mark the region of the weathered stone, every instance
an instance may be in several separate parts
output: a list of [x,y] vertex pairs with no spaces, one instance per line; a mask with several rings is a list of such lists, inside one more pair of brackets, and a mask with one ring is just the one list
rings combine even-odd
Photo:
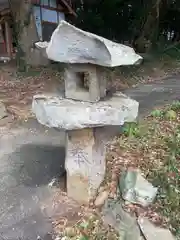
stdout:
[[111,67],[123,65],[131,65],[138,64],[142,61],[142,57],[135,53],[134,49],[128,46],[116,43],[94,34],[81,30],[70,24],[62,20],[52,35],[49,44],[37,44],[39,48],[45,49],[46,47],[46,52],[49,59],[59,62],[70,63],[89,63],[103,66],[107,66]]
[[142,177],[140,171],[136,169],[132,169],[134,170],[129,170],[123,173],[120,179],[120,187],[123,199],[127,201],[132,203],[139,204],[145,207],[152,203],[156,196],[157,190],[157,188],[153,187],[151,183],[149,183],[146,179]]
[[99,186],[104,179],[105,169],[105,161],[106,147],[107,139],[103,128],[96,128],[92,129],[84,129],[71,131],[67,131],[66,154],[65,166],[67,173],[67,188],[68,196],[78,201],[83,203],[87,203],[94,195]]
[[101,101],[96,103],[82,102],[73,100],[65,99],[58,97],[53,97],[46,95],[38,95],[34,96],[33,101],[32,107],[37,119],[41,124],[51,127],[68,130],[85,128],[88,127],[93,127],[104,126],[115,125],[119,126],[124,124],[124,122],[131,122],[135,120],[138,114],[138,102],[129,98],[125,95],[121,94],[122,95],[112,97],[112,98],[105,101]]
[[95,65],[89,64],[71,64],[66,67],[65,72],[65,97],[67,98],[85,101],[89,101],[94,102],[98,101],[106,95],[106,79],[104,75],[104,73],[101,68]]
[[125,240],[140,240],[140,232],[136,219],[133,217],[128,213],[124,211],[120,202],[118,201],[108,199],[102,210],[103,219],[105,223],[106,224],[111,226],[119,232],[120,238],[120,239]]
[[159,239],[168,240],[175,240],[175,238],[168,229],[161,228],[153,225],[147,218],[139,217],[138,219],[138,223],[143,234],[146,240],[161,240]]
[[0,104],[0,119],[2,119],[7,116],[7,112],[5,106],[1,101]]
[[[47,53],[47,58],[59,62],[66,63],[65,78],[65,98],[58,96],[36,95],[33,99],[32,108],[38,121],[42,124],[54,128],[67,130],[66,155],[65,165],[67,173],[67,188],[68,196],[82,203],[86,203],[93,198],[99,186],[104,179],[105,169],[105,164],[106,144],[112,136],[114,131],[109,135],[110,126],[120,126],[127,122],[131,122],[135,120],[137,116],[139,103],[120,93],[115,95],[110,99],[104,98],[106,94],[106,80],[102,70],[102,66],[109,67],[138,64],[142,61],[142,57],[135,53],[132,48],[124,45],[115,43],[91,33],[83,31],[62,20],[59,25],[53,33],[51,39],[50,43],[36,43],[36,47]],[[131,236],[127,239],[132,239],[134,232],[129,234],[125,233],[125,235]],[[129,229],[134,226],[134,221]],[[138,237],[137,227],[135,230]]]

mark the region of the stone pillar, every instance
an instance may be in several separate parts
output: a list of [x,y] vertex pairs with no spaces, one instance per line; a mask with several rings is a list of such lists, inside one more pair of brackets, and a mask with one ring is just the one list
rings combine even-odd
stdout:
[[87,129],[75,130],[67,131],[66,154],[65,166],[67,173],[67,188],[68,196],[71,197],[81,203],[87,203],[94,195],[99,186],[104,179],[105,169],[105,156],[106,152],[105,149],[106,139],[104,136],[104,128],[85,128]]

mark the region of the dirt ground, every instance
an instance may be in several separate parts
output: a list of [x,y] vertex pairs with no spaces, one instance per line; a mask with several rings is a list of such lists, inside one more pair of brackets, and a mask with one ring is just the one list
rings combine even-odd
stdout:
[[0,64],[0,101],[4,103],[6,107],[8,114],[9,114],[8,119],[1,120],[1,125],[4,123],[11,122],[16,119],[21,119],[25,120],[34,116],[31,111],[31,107],[32,99],[33,95],[44,92],[54,92],[58,86],[62,81],[61,73],[51,68],[40,68],[32,69],[27,73],[18,73],[14,64]]

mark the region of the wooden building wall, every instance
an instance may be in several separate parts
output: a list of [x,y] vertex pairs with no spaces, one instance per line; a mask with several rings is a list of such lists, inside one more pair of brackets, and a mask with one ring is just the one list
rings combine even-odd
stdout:
[[63,7],[55,0],[36,0],[34,1],[33,12],[34,16],[37,30],[39,38],[42,41],[49,41],[53,31],[54,31],[60,21],[65,19],[65,15]]

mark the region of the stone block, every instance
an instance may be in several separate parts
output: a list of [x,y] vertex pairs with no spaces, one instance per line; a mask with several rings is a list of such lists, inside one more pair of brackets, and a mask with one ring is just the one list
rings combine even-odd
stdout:
[[102,69],[101,67],[95,65],[89,64],[71,64],[66,66],[64,79],[65,81],[65,97],[68,98],[77,100],[94,102],[98,101],[106,95],[106,79],[105,74]]
[[66,154],[65,166],[67,173],[67,190],[68,196],[83,204],[83,203],[87,203],[93,197],[104,178],[105,170],[105,164],[106,144],[108,140],[108,134],[107,136],[103,128],[86,128],[86,129],[67,131]]
[[109,126],[110,125],[117,126],[121,126],[126,122],[130,122],[135,121],[138,114],[138,109],[139,105],[137,101],[131,99],[123,94],[115,94],[112,98],[105,101],[101,101],[94,103],[79,101],[72,100],[54,96],[42,95],[38,95],[34,96],[33,101],[32,108],[35,115],[37,119],[41,124],[51,127],[68,130],[79,129],[91,127]]

